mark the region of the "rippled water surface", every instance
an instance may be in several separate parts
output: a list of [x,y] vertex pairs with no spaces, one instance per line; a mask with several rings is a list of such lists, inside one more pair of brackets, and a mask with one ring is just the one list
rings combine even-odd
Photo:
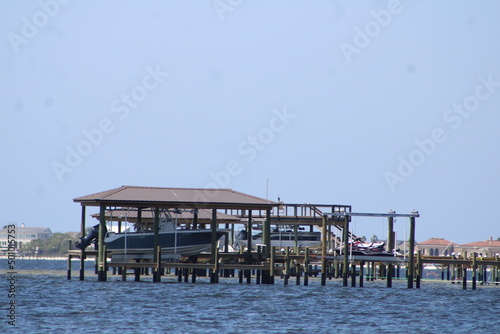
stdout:
[[[122,282],[115,276],[107,282],[97,282],[95,276],[90,274],[86,281],[67,281],[64,276],[32,275],[18,275],[16,285],[17,293],[16,330],[27,333],[265,333],[458,333],[495,332],[500,324],[500,286],[479,286],[477,291],[461,290],[461,286],[448,283],[424,282],[421,289],[407,290],[405,281],[396,281],[392,289],[385,288],[385,281],[366,282],[363,288],[342,287],[339,280],[327,281],[327,286],[321,286],[319,280],[311,280],[309,286],[283,285],[283,281],[277,277],[275,285],[238,284],[238,279],[221,279],[220,284],[210,284],[202,278],[198,283],[177,283],[175,278],[163,279],[163,283],[152,283],[149,278],[144,278],[144,282]],[[9,330],[5,310],[0,328]],[[2,281],[3,296],[7,294],[7,285]]]

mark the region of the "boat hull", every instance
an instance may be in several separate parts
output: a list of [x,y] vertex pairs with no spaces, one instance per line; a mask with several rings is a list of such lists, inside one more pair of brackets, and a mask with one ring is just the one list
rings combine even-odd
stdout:
[[[163,254],[178,254],[184,256],[196,255],[202,252],[211,251],[212,239],[212,231],[208,230],[185,230],[174,232],[160,232],[158,236],[161,249]],[[152,252],[154,245],[154,233],[111,233],[105,238],[104,242],[108,250],[112,251],[135,252]],[[221,231],[217,231],[217,240],[228,233]]]
[[[271,242],[271,246],[280,248],[287,247],[295,247],[295,232],[272,232],[270,236]],[[321,244],[321,232],[299,232],[297,236],[297,246],[301,248],[310,247],[319,247]],[[252,242],[255,245],[263,244],[262,234],[253,235]]]

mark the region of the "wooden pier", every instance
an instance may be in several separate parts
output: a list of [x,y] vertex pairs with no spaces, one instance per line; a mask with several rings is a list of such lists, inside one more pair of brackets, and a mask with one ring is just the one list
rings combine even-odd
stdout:
[[[477,258],[475,253],[469,258],[447,258],[425,257],[415,250],[415,220],[420,213],[398,214],[392,211],[385,213],[354,213],[349,205],[289,204],[274,202],[226,189],[198,189],[135,187],[126,186],[78,198],[73,200],[82,205],[81,233],[85,236],[86,206],[100,207],[99,214],[93,216],[99,220],[98,250],[70,250],[68,254],[68,279],[71,279],[71,259],[80,258],[80,281],[85,279],[84,262],[86,258],[95,258],[97,281],[106,281],[109,271],[120,274],[124,281],[132,269],[135,282],[143,275],[153,274],[153,282],[161,282],[163,276],[172,275],[172,269],[180,282],[196,282],[197,277],[208,276],[211,283],[219,283],[219,277],[238,277],[240,283],[275,284],[275,277],[281,277],[285,285],[289,283],[290,277],[295,277],[295,284],[308,285],[310,276],[319,277],[322,286],[326,285],[327,280],[341,279],[343,286],[363,286],[365,281],[385,279],[388,287],[392,287],[393,279],[407,279],[407,288],[420,288],[424,264],[437,264],[449,268],[447,278],[454,282],[459,278],[466,290],[469,271],[472,279],[472,289],[476,289],[478,279],[484,283],[484,274],[488,269],[494,274],[492,279],[497,286],[500,275],[498,258],[492,259]],[[341,242],[344,250],[348,249],[350,239],[355,237],[348,231],[352,216],[375,217],[386,217],[388,226],[387,251],[394,250],[394,217],[407,217],[410,222],[408,257],[394,256],[351,256],[329,253],[333,243]],[[170,254],[162,253],[158,238],[160,210],[190,209],[191,216],[180,217],[187,229],[205,228],[208,224],[212,233],[211,251],[194,256],[179,256],[175,258]],[[116,251],[106,249],[104,242],[104,233],[107,221],[117,221],[120,226],[123,219],[129,219],[142,226],[153,230],[155,236],[151,251],[145,256],[135,256],[131,253],[126,257]],[[227,237],[223,249],[219,249],[216,231],[221,221],[228,227],[238,223],[244,225],[248,235],[246,249],[240,248],[240,252],[229,252]],[[295,246],[282,249],[271,247],[271,226],[284,225],[294,226]],[[297,242],[297,232],[300,226],[321,227],[321,247],[316,249],[300,248]],[[252,245],[252,227],[255,223],[262,231],[262,245]],[[332,232],[332,227],[340,231],[341,238]],[[123,213],[135,212],[129,217],[123,217]],[[399,274],[404,269],[404,278]]]
[[[135,281],[140,281],[142,276],[152,275],[154,282],[161,282],[163,277],[177,277],[178,282],[186,282],[196,283],[198,277],[210,277],[210,283],[219,283],[219,277],[232,278],[237,278],[240,283],[275,284],[275,277],[282,279],[284,285],[290,284],[290,278],[294,276],[296,285],[308,285],[310,277],[320,277],[323,283],[322,273],[326,273],[325,280],[340,279],[344,286],[363,287],[366,282],[377,280],[385,280],[388,287],[392,287],[393,280],[409,280],[408,269],[410,267],[408,259],[398,257],[356,256],[348,257],[347,275],[343,269],[344,257],[340,255],[330,255],[326,257],[326,269],[322,268],[322,256],[308,249],[301,250],[301,254],[293,254],[288,246],[284,252],[273,248],[270,259],[262,259],[262,252],[252,252],[251,263],[245,263],[248,259],[247,253],[217,253],[217,263],[209,263],[213,256],[208,253],[199,255],[198,262],[177,262],[161,261],[154,263],[150,261],[132,262],[106,262],[106,272],[121,275],[122,281],[126,281],[128,276],[133,275]],[[472,290],[476,290],[478,284],[500,286],[500,258],[478,258],[476,253],[470,254],[470,258],[458,258],[421,256],[418,251],[415,258],[415,273],[413,281],[417,289],[421,287],[423,279],[423,268],[425,264],[441,265],[442,270],[440,280],[462,285],[462,289],[467,289],[469,283]],[[68,279],[71,279],[71,259],[80,258],[81,254],[80,250],[71,250],[68,254]],[[98,256],[96,251],[90,251],[85,253],[86,259],[94,259]],[[486,280],[486,271],[491,272],[490,282]],[[105,258],[109,258],[112,254],[107,254]],[[349,284],[345,284],[346,276]],[[403,270],[406,274],[400,275]]]

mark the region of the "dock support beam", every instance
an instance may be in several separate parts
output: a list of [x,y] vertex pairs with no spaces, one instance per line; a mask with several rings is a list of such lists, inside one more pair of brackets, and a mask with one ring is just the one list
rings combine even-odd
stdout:
[[[388,236],[387,251],[389,252],[393,252],[395,243],[394,240],[394,217],[388,217]],[[394,264],[390,263],[387,266],[387,287],[390,288],[392,287],[393,269],[393,265]],[[392,211],[388,213],[393,213]]]
[[[161,260],[161,258],[159,262],[159,254],[161,250],[160,246],[159,245],[159,228],[160,212],[158,206],[154,211],[154,220],[153,227],[154,237],[153,241],[154,257],[153,261],[157,264],[157,266],[153,271],[153,282],[160,282],[160,269],[159,263]],[[175,233],[174,235],[174,239],[176,237]]]
[[191,228],[196,229],[198,228],[198,209],[194,208],[196,209],[193,209],[193,227]]
[[290,272],[290,247],[288,246],[286,247],[285,260],[285,270],[284,281],[284,285],[288,285],[288,283]]
[[270,279],[269,284],[274,284],[275,272],[274,270],[275,266],[275,246],[271,247],[270,262]]
[[475,252],[473,252],[472,256],[472,290],[476,290],[477,280],[477,253]]
[[[463,290],[467,290],[467,269],[465,264],[461,266],[463,267],[462,270],[463,274],[462,275],[462,280]],[[465,256],[464,257],[465,259]]]
[[419,289],[421,281],[423,268],[422,266],[421,255],[421,250],[418,250],[417,253],[417,264],[416,279],[416,288]]
[[269,260],[271,267],[269,271],[265,270],[262,272],[263,278],[263,284],[273,284],[271,276],[273,271],[272,267],[274,266],[274,257],[274,253],[273,255],[274,250],[271,246],[270,234],[271,214],[271,210],[266,210],[266,219],[263,224],[263,242],[265,246],[263,252],[264,258]]
[[409,253],[408,274],[408,288],[411,289],[413,288],[413,283],[415,271],[415,259],[414,255],[415,245],[415,217],[410,217],[410,225],[409,246]]
[[351,216],[347,215],[344,217],[343,236],[344,241],[343,254],[343,264],[342,269],[343,273],[343,286],[348,286],[348,282],[349,264],[348,259],[349,251],[348,247],[349,243],[349,223],[350,217]]
[[217,279],[216,277],[218,273],[217,272],[216,267],[217,269],[217,264],[216,262],[218,261],[217,256],[217,211],[214,207],[212,210],[211,234],[212,238],[211,253],[212,260],[212,264],[214,264],[214,269],[211,269],[211,273],[210,282],[213,283],[217,283]]
[[309,247],[307,247],[305,248],[304,265],[304,286],[308,286],[309,274]]
[[271,224],[271,210],[266,210],[266,220],[264,221],[263,230],[263,242],[265,245],[265,251],[264,255],[267,259],[268,258],[270,257],[271,247],[271,242],[270,238],[271,230],[270,226]]
[[[71,280],[71,272],[72,268],[71,263],[71,256],[68,251],[67,269],[67,280]],[[71,246],[71,240],[67,240],[69,241],[69,247]],[[69,251],[70,248],[68,248]]]
[[294,225],[294,255],[298,255],[299,254],[298,237],[298,225]]
[[[80,255],[80,267],[79,278],[82,282],[84,279],[84,269],[85,263],[84,265],[85,255],[85,250],[81,248]],[[83,204],[82,206],[81,223],[81,237],[85,237],[85,224],[86,208]]]
[[351,285],[352,287],[356,287],[356,266],[357,265],[353,264],[351,266]]
[[363,287],[363,283],[364,269],[365,262],[363,261],[361,261],[360,264],[359,281],[359,287]]
[[98,247],[98,281],[106,281],[106,274],[105,259],[106,255],[104,252],[104,234],[106,221],[105,220],[105,211],[106,207],[102,204],[100,207],[100,220],[99,224]]
[[161,282],[161,274],[162,270],[161,265],[161,245],[160,247],[159,245],[155,247],[155,253],[156,257],[155,261],[156,263],[156,267],[153,272],[153,282],[157,282],[157,283]]
[[247,234],[247,263],[250,264],[252,263],[252,256],[251,252],[252,246],[252,211],[250,208],[248,211]]
[[326,249],[327,249],[326,245],[327,239],[327,227],[326,229],[327,223],[327,216],[323,214],[322,225],[322,249],[321,270],[321,285],[324,286],[326,285],[326,263],[327,265],[326,257],[327,253]]

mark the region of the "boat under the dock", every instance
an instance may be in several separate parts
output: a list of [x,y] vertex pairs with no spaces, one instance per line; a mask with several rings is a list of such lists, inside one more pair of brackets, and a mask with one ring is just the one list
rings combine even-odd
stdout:
[[[158,242],[161,247],[162,254],[178,254],[185,256],[197,255],[203,252],[210,251],[212,243],[212,232],[209,230],[176,230],[167,232],[163,231],[158,233]],[[109,232],[105,238],[104,241],[109,251],[138,252],[152,252],[154,243],[154,233],[119,233]],[[217,241],[228,232],[217,230]]]
[[[210,251],[212,246],[212,231],[205,229],[178,229],[175,222],[171,220],[163,219],[160,223],[158,235],[158,244],[161,248],[162,254],[174,254],[184,256],[190,256],[199,254],[203,252]],[[130,228],[121,233],[111,232],[107,232],[104,239],[104,243],[108,251],[123,253],[153,253],[155,241],[155,233],[151,230],[132,232]],[[95,225],[86,237],[81,239],[75,246],[80,249],[84,249],[93,242],[98,239],[98,225]],[[228,234],[228,230],[217,229],[216,234],[217,241]]]

